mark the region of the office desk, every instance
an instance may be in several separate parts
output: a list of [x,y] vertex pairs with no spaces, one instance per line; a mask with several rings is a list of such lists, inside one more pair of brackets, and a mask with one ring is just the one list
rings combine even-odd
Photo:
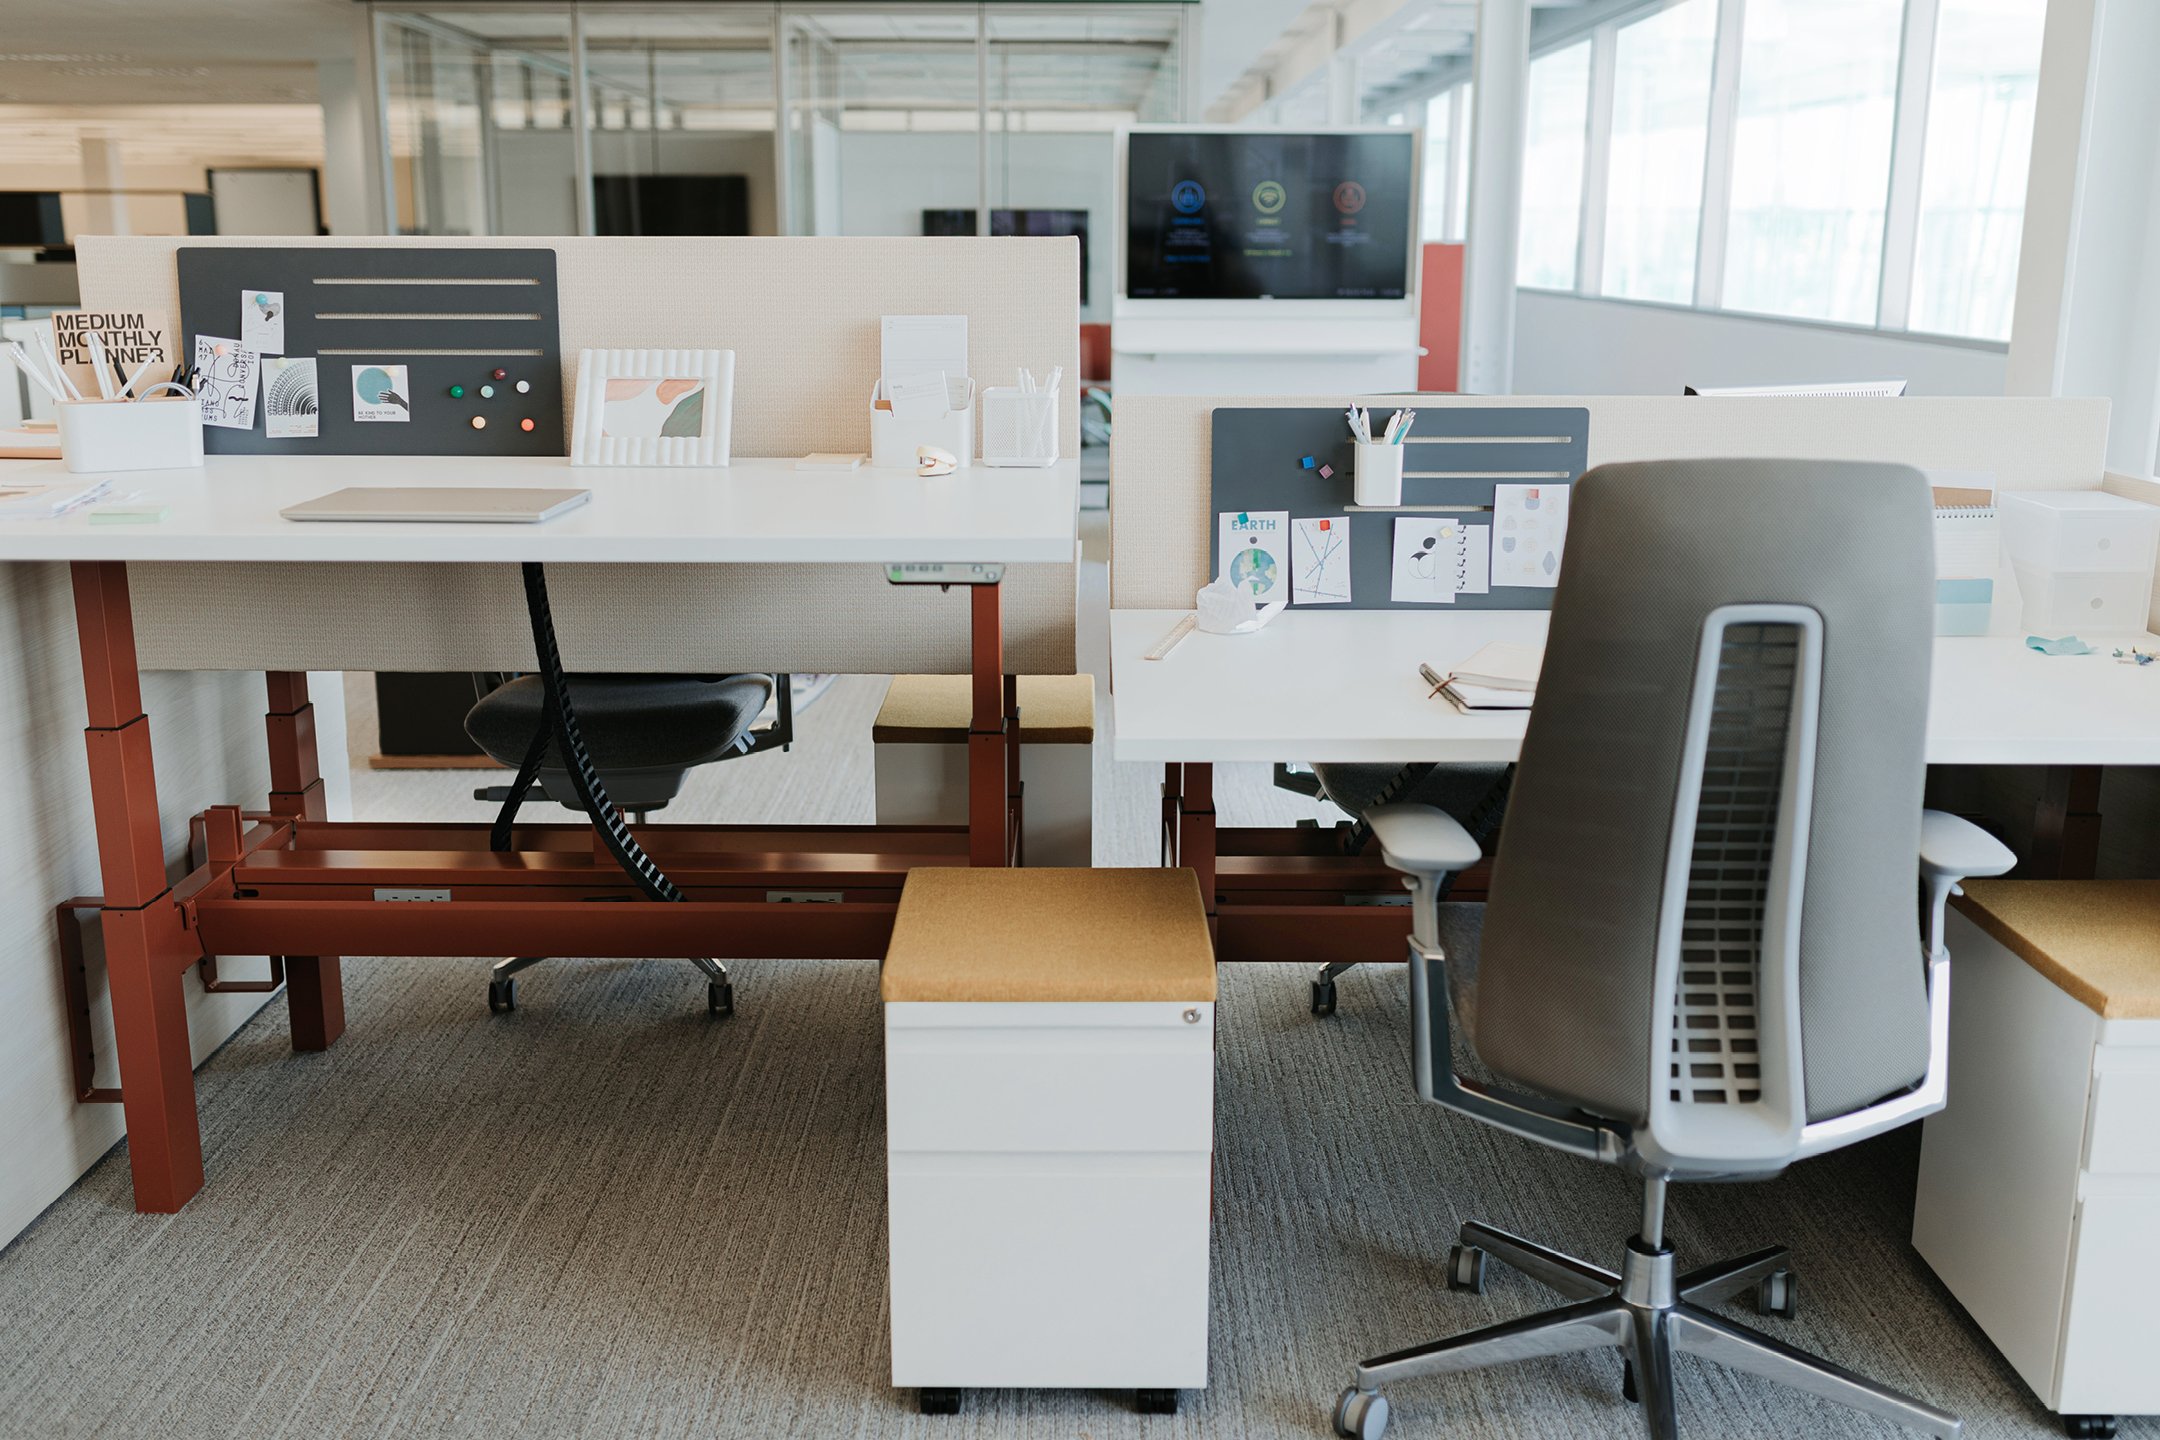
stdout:
[[[1548,611],[1292,612],[1252,636],[1189,635],[1164,661],[1143,658],[1186,611],[1116,609],[1110,618],[1114,759],[1165,764],[1164,825],[1168,860],[1201,871],[1204,894],[1215,898],[1220,957],[1293,961],[1400,959],[1403,923],[1386,910],[1342,906],[1345,894],[1399,895],[1400,881],[1373,856],[1344,856],[1330,830],[1216,828],[1212,797],[1212,762],[1509,762],[1517,757],[1526,721],[1522,715],[1466,715],[1430,692],[1417,671],[1421,661],[1444,673],[1492,640],[1542,644]],[[2160,666],[2121,665],[2104,653],[2083,657],[2044,657],[2013,637],[1942,638],[1936,642],[1927,751],[1929,764],[2039,765],[2050,769],[2042,816],[2058,833],[2041,839],[2059,870],[2088,869],[2095,835],[2099,767],[2112,764],[2160,765]],[[1471,872],[1460,894],[1479,894],[1479,872]]]
[[[112,489],[170,509],[156,525],[92,526],[88,515],[0,518],[0,560],[71,562],[88,706],[89,765],[104,894],[63,906],[63,927],[83,908],[101,911],[122,1086],[118,1094],[90,1091],[87,1015],[75,1037],[78,1093],[125,1105],[138,1210],[176,1211],[203,1182],[182,983],[186,969],[220,954],[266,954],[282,959],[296,1049],[325,1049],[344,1029],[338,952],[755,957],[880,955],[902,881],[913,864],[1006,864],[1018,829],[1016,685],[1004,672],[998,584],[970,584],[952,614],[969,632],[973,682],[966,827],[640,827],[640,840],[689,898],[676,905],[591,904],[640,897],[584,825],[518,825],[509,852],[490,851],[486,825],[337,824],[326,821],[304,670],[268,674],[271,793],[265,811],[215,806],[195,820],[199,864],[169,885],[129,596],[129,562],[320,563],[331,586],[339,563],[881,564],[1071,562],[1076,538],[1078,462],[1036,471],[970,469],[937,479],[868,470],[837,476],[795,471],[792,460],[752,460],[719,470],[571,468],[564,460],[232,456],[189,470],[113,474]],[[289,523],[277,511],[347,484],[586,486],[591,502],[545,525]],[[13,481],[68,481],[56,461],[10,466]],[[389,891],[442,896],[440,903],[398,903]],[[779,903],[808,890],[834,903]],[[340,669],[337,656],[323,653],[308,668]]]

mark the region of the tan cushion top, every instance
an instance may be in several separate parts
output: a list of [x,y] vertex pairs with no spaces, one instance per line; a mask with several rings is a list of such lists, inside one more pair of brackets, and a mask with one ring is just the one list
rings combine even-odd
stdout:
[[2107,1019],[2160,1018],[2160,880],[2036,880],[1994,879],[1966,881],[1964,896],[1954,902],[1975,923],[2073,998]]
[[916,867],[907,875],[881,977],[882,996],[888,1002],[961,1001],[971,1002],[1212,1001],[1216,996],[1214,955],[1195,873],[1188,869],[976,868]]
[[[873,726],[874,743],[961,743],[966,739],[971,713],[970,675],[903,675],[894,677]],[[1022,742],[1044,744],[1091,744],[1094,737],[1094,684],[1092,675],[1027,675],[1017,679]]]

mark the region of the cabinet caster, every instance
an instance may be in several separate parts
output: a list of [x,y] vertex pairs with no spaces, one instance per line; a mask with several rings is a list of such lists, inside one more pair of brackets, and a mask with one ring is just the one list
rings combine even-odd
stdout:
[[491,1013],[504,1013],[516,1010],[516,986],[514,978],[505,978],[500,980],[490,980],[488,987],[488,1007]]
[[1446,1279],[1447,1289],[1483,1295],[1485,1288],[1485,1270],[1487,1255],[1480,1247],[1459,1245],[1451,1246],[1448,1257]]
[[734,1000],[731,981],[710,981],[708,985],[708,1014],[710,1018],[719,1019],[731,1017],[734,1012]]
[[1755,1293],[1755,1308],[1758,1314],[1790,1320],[1797,1315],[1797,1280],[1791,1269],[1779,1269],[1768,1274],[1758,1283]]
[[2118,1434],[2118,1417],[2113,1415],[2065,1415],[2061,1417],[2065,1434],[2075,1440],[2108,1440]]
[[1380,1440],[1388,1425],[1389,1405],[1385,1398],[1377,1392],[1362,1392],[1352,1386],[1341,1393],[1335,1408],[1333,1420],[1336,1434],[1348,1440]]
[[1136,1391],[1135,1403],[1138,1414],[1173,1415],[1177,1413],[1178,1403],[1178,1392],[1173,1389],[1141,1389]]
[[1624,1400],[1632,1404],[1640,1404],[1640,1398],[1631,1361],[1623,1360],[1622,1395]]
[[1311,989],[1311,1013],[1317,1017],[1327,1017],[1335,1014],[1337,1003],[1337,988],[1334,980],[1314,980]]
[[919,1412],[924,1415],[953,1415],[959,1412],[959,1389],[950,1387],[922,1387],[918,1393]]

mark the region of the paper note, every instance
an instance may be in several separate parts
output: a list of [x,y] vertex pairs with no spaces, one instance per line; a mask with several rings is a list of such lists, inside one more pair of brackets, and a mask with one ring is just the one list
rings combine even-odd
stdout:
[[1452,518],[1424,517],[1398,517],[1395,522],[1390,600],[1399,603],[1452,604],[1467,575],[1462,523]]
[[1222,512],[1218,518],[1220,573],[1263,605],[1286,598],[1284,591],[1289,579],[1286,562],[1290,526],[1288,512]]
[[273,439],[313,438],[319,434],[318,368],[315,357],[271,357],[263,362],[264,411],[267,437]]
[[409,400],[408,367],[401,365],[356,365],[352,368],[352,389],[353,417],[356,422],[404,422],[410,419]]
[[888,384],[896,380],[940,374],[958,377],[968,376],[968,317],[964,315],[889,315],[881,318],[881,379]]
[[241,291],[240,302],[241,325],[240,336],[242,343],[266,355],[282,354],[285,350],[284,327],[284,298],[281,291]]
[[1494,586],[1552,588],[1557,584],[1567,526],[1569,487],[1562,485],[1499,484],[1495,488],[1489,582]]
[[1491,587],[1491,526],[1464,523],[1461,527],[1463,562],[1459,577],[1458,594],[1488,594]]
[[1300,605],[1346,603],[1352,600],[1350,533],[1348,516],[1294,520],[1291,544],[1293,603]]
[[253,427],[256,395],[260,374],[260,355],[234,339],[199,335],[195,336],[194,367],[197,373],[197,395],[205,425],[250,431]]
[[89,332],[97,332],[112,365],[118,367],[118,378],[111,379],[115,388],[147,362],[149,367],[138,384],[138,390],[171,378],[177,359],[163,312],[60,311],[50,316],[57,355],[64,370],[86,397],[95,398],[100,394],[88,341]]

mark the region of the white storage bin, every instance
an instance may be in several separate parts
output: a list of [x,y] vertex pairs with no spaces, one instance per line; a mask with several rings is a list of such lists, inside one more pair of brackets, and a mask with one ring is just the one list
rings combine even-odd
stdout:
[[2007,492],[1998,497],[2007,547],[2014,563],[2037,570],[2065,572],[2151,572],[2154,566],[2156,541],[2160,541],[2160,508],[2101,491]]
[[879,408],[880,386],[873,384],[871,419],[871,465],[880,468],[916,468],[918,447],[929,445],[953,453],[960,468],[972,464],[975,417],[973,380],[966,377],[948,377],[949,408],[939,415],[904,418],[889,409]]
[[2152,568],[2136,571],[2059,572],[2035,569],[2021,563],[2013,566],[2023,601],[2023,629],[2046,636],[2139,633],[2146,631],[2153,584]]

